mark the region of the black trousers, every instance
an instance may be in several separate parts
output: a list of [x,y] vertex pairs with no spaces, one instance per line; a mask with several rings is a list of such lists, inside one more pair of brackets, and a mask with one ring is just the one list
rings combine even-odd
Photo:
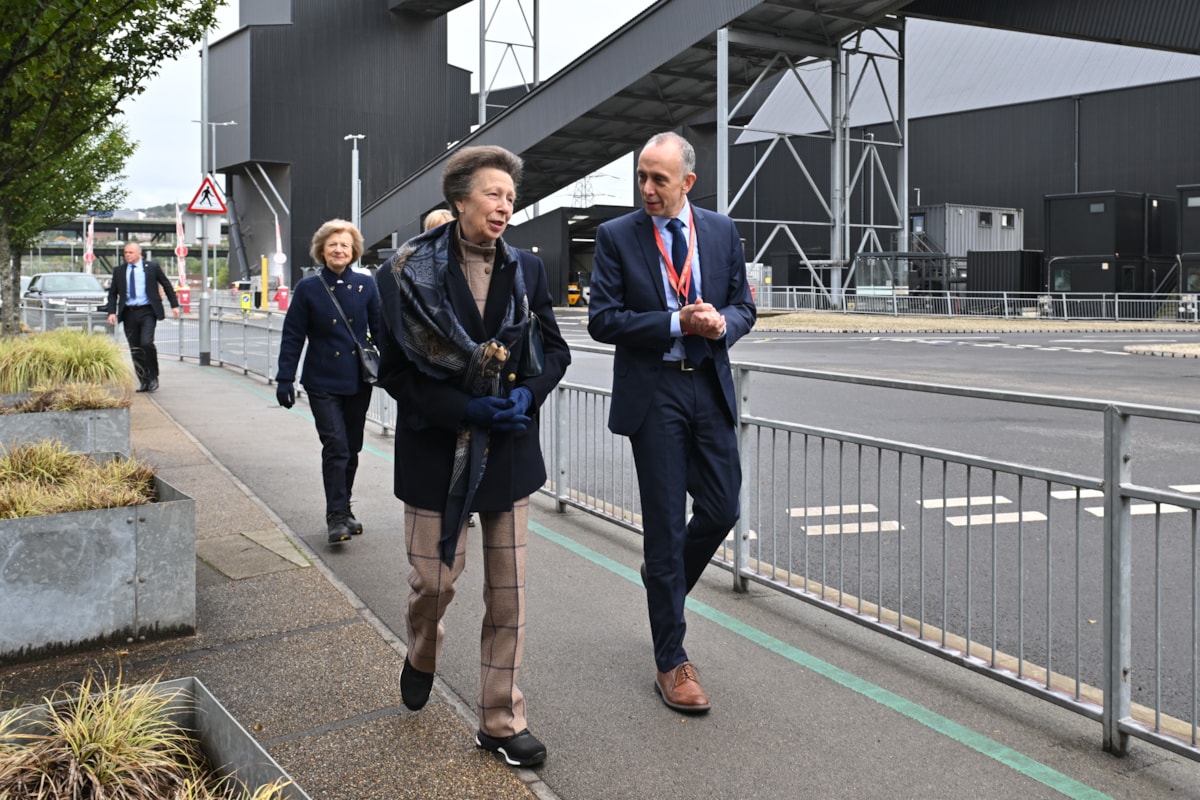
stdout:
[[326,514],[349,509],[352,491],[363,442],[366,415],[370,402],[372,386],[360,383],[360,391],[354,395],[339,395],[307,390],[309,405],[322,446],[322,472],[326,503]]
[[[638,477],[643,517],[643,543],[649,618],[657,670],[664,673],[689,659],[684,646],[686,597],[738,519],[741,471],[736,432],[726,412],[720,386],[710,359],[706,367],[686,372],[665,367],[649,411],[641,428],[630,439]],[[692,498],[692,518],[687,520],[687,496]]]
[[128,306],[124,309],[122,322],[139,382],[144,385],[153,379],[157,379],[159,374],[157,351],[154,340],[157,320],[153,307],[147,305]]

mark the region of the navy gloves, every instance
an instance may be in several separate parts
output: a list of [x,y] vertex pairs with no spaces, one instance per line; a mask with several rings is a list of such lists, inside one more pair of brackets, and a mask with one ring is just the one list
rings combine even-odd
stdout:
[[523,432],[530,421],[528,413],[533,403],[533,394],[527,387],[516,387],[508,398],[493,397],[489,396],[473,398],[468,401],[464,413],[464,421],[470,424],[501,432]]
[[508,398],[510,405],[493,417],[492,430],[499,431],[517,432],[524,431],[530,420],[528,413],[533,401],[532,391],[525,387],[516,387]]
[[496,414],[508,407],[510,403],[507,398],[485,396],[470,399],[467,403],[464,413],[464,420],[471,424],[483,427],[491,427]]
[[294,405],[296,396],[293,381],[277,382],[276,395],[278,404],[286,409],[290,409]]
[[527,387],[519,386],[512,391],[510,395],[510,399],[513,403],[513,407],[519,415],[527,415],[534,402],[534,398],[532,392]]

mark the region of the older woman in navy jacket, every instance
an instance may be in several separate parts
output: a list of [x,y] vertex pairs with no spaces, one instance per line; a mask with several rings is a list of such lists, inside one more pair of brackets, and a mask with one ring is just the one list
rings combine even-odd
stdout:
[[[401,698],[408,709],[419,710],[428,701],[443,641],[443,617],[465,564],[467,518],[478,511],[483,551],[485,613],[481,631],[477,745],[502,756],[508,764],[529,767],[545,760],[547,747],[528,730],[525,699],[517,684],[523,656],[525,615],[524,584],[529,496],[546,482],[546,470],[539,443],[539,409],[566,371],[571,354],[556,325],[544,264],[538,256],[507,245],[501,237],[511,216],[522,169],[520,158],[501,147],[464,147],[449,159],[443,173],[443,193],[456,219],[407,241],[377,275],[383,309],[381,386],[397,400],[395,495],[403,501],[410,589],[406,621],[408,650],[400,680]],[[521,363],[534,317],[543,331],[544,365],[538,370]]]
[[364,239],[353,224],[337,218],[324,223],[314,235],[309,255],[323,266],[318,274],[304,278],[296,285],[283,327],[277,375],[277,400],[282,407],[291,408],[295,401],[294,383],[305,340],[308,344],[301,378],[322,446],[322,471],[326,504],[326,519],[329,543],[339,543],[364,530],[351,512],[351,497],[372,389],[363,379],[357,349],[381,330],[379,295],[373,277],[347,268],[361,257]]

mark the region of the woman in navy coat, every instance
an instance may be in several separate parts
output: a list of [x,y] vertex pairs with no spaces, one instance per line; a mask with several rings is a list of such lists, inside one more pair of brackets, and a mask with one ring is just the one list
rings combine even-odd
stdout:
[[[380,300],[373,277],[348,269],[362,255],[363,239],[356,227],[345,220],[335,219],[322,224],[313,237],[309,255],[322,266],[320,272],[302,279],[296,286],[284,321],[277,374],[277,400],[282,407],[291,408],[295,401],[295,381],[302,351],[307,340],[307,348],[300,380],[308,397],[309,405],[322,446],[322,472],[326,502],[326,521],[329,543],[339,543],[363,532],[363,526],[354,518],[351,508],[352,491],[363,441],[366,416],[373,386],[363,380],[357,348],[375,338],[380,328]],[[332,298],[342,307],[340,313]]]
[[[527,728],[525,698],[516,684],[523,657],[525,615],[524,584],[529,496],[547,480],[538,435],[538,410],[565,373],[571,357],[555,321],[544,265],[538,256],[508,246],[501,237],[512,214],[523,162],[503,147],[466,147],[450,158],[443,173],[443,193],[457,218],[407,241],[378,274],[384,322],[380,383],[398,402],[394,493],[403,501],[411,587],[406,617],[408,650],[400,681],[402,700],[412,711],[422,708],[429,697],[444,635],[442,619],[464,566],[467,520],[478,511],[483,545],[485,615],[482,623],[477,745],[501,756],[509,765],[532,766],[544,761],[547,749]],[[545,363],[539,374],[519,366],[531,320],[541,323]]]

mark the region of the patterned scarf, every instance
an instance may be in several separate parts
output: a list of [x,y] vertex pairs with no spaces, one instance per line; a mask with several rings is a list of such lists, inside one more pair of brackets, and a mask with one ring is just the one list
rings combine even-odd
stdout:
[[[389,261],[388,268],[398,288],[399,308],[383,308],[387,320],[409,359],[420,372],[438,380],[451,381],[473,397],[502,396],[500,376],[527,323],[528,307],[520,258],[513,258],[501,239],[498,243],[496,265],[499,269],[503,252],[506,256],[505,268],[516,268],[513,293],[508,299],[502,323],[496,336],[484,342],[475,342],[463,327],[451,305],[447,287],[450,248],[458,234],[456,224],[433,229],[406,242]],[[458,538],[469,516],[471,504],[486,470],[489,445],[489,429],[463,423],[458,428],[450,486],[443,515],[439,547],[440,560],[453,567]]]

